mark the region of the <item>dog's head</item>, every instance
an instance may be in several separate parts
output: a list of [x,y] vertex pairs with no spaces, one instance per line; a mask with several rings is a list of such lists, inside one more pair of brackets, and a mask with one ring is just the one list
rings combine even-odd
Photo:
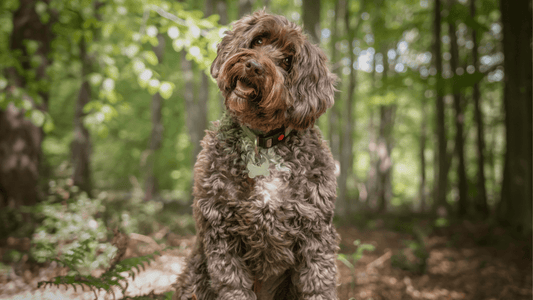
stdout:
[[211,67],[211,72],[224,96],[227,110],[240,122],[252,128],[267,132],[284,126],[299,130],[311,127],[317,118],[334,104],[334,85],[336,78],[328,69],[326,56],[318,46],[311,44],[298,26],[281,16],[267,14],[263,11],[259,11],[235,22],[232,31],[228,31],[218,46],[217,56]]

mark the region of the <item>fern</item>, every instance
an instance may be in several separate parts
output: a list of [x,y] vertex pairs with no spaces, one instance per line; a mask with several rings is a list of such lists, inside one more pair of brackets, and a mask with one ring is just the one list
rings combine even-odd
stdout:
[[[150,264],[161,253],[158,251],[148,255],[119,260],[125,253],[127,242],[127,236],[115,230],[115,239],[120,242],[115,244],[118,249],[116,256],[111,265],[104,273],[97,277],[89,275],[82,275],[77,267],[79,261],[83,260],[89,248],[90,240],[80,242],[80,248],[74,249],[64,254],[61,259],[54,258],[53,261],[56,261],[70,270],[69,275],[56,277],[49,281],[42,281],[38,283],[38,288],[50,286],[60,287],[65,286],[66,288],[71,287],[76,291],[79,286],[84,291],[86,287],[94,293],[96,300],[98,297],[98,292],[103,290],[107,293],[111,292],[116,299],[114,288],[120,289],[125,298],[128,287],[128,277],[135,279],[136,274],[145,269],[145,263]],[[126,297],[129,299],[154,299],[147,296],[140,296],[138,297]],[[127,273],[126,277],[122,273]],[[170,299],[168,295],[164,297]]]

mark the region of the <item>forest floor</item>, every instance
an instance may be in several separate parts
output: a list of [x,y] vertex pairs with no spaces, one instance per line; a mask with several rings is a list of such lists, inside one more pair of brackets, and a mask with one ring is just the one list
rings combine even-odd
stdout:
[[[342,239],[340,252],[348,256],[356,252],[355,240],[360,240],[361,244],[371,244],[376,248],[372,251],[365,251],[363,256],[351,268],[339,261],[339,299],[375,300],[382,299],[500,299],[521,300],[532,299],[532,263],[531,240],[522,240],[513,238],[503,230],[465,221],[459,224],[439,229],[418,238],[407,230],[394,230],[383,225],[386,221],[379,219],[373,221],[373,227],[364,229],[351,225],[337,226]],[[126,256],[145,255],[166,246],[176,247],[166,251],[130,281],[127,291],[128,296],[146,295],[152,293],[154,298],[164,299],[163,294],[172,290],[172,286],[183,267],[184,259],[193,245],[194,236],[178,236],[166,233],[166,245],[157,245],[152,237],[136,235],[130,240]],[[88,290],[49,287],[38,289],[37,283],[66,273],[66,269],[58,267],[55,263],[37,266],[30,264],[24,256],[21,261],[7,270],[0,270],[0,299],[95,299],[95,294]],[[9,238],[0,250],[3,254],[7,250],[28,247],[30,241]],[[98,293],[98,299],[114,299],[113,295]],[[428,224],[420,221],[417,228],[429,228]],[[119,299],[123,296],[117,291],[114,296]]]

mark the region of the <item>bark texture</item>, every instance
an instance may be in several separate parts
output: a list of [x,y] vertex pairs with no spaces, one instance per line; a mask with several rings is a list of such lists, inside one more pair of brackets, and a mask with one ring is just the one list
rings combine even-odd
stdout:
[[[145,175],[145,200],[148,201],[158,194],[158,185],[157,178],[154,173],[154,168],[157,150],[160,149],[163,138],[164,126],[162,122],[162,115],[163,97],[158,93],[156,93],[152,96],[151,109],[152,131],[151,129],[150,139],[147,151]],[[156,56],[160,65],[163,61],[163,56],[166,43],[163,35],[160,34],[157,36],[158,40],[158,46],[152,48]]]
[[[339,189],[338,204],[344,201],[344,205],[339,205],[340,208],[344,207],[345,208],[338,211],[341,215],[346,215],[350,213],[350,207],[353,205],[348,197],[348,192],[347,188],[349,179],[353,172],[353,144],[354,118],[353,114],[355,98],[356,74],[352,64],[350,64],[350,73],[348,77],[348,84],[344,106],[342,133],[340,165]],[[348,50],[350,62],[354,62],[356,58],[353,52],[353,40],[361,22],[358,22],[357,26],[354,29],[350,24],[351,15],[348,7],[346,6],[344,10],[344,20],[346,31],[348,34]]]
[[[486,219],[489,213],[487,201],[486,181],[485,172],[485,157],[484,153],[485,149],[484,124],[484,120],[480,102],[481,102],[481,96],[479,83],[476,82],[473,87],[473,94],[472,96],[474,104],[474,114],[477,132],[476,150],[477,158],[477,195],[475,203],[475,209],[476,213]],[[477,35],[477,31],[473,28],[472,33],[472,38],[474,45],[472,51],[472,60],[476,71],[479,72],[479,52],[478,48],[479,44]],[[475,18],[476,12],[475,0],[470,0],[470,13],[472,18]]]
[[[464,115],[462,101],[463,96],[459,90],[453,87],[453,103],[455,114],[455,126],[456,130],[455,137],[455,147],[458,160],[457,169],[459,198],[458,201],[458,215],[460,218],[465,217],[468,211],[468,201],[467,197],[468,193],[468,185],[466,176],[464,146]],[[451,56],[450,63],[452,74],[452,76],[457,76],[456,71],[459,65],[459,52],[456,33],[456,28],[453,20],[448,22],[449,34],[451,42]],[[450,7],[456,2],[453,0],[449,0],[449,5]]]
[[91,59],[88,54],[85,39],[82,38],[79,45],[80,53],[80,59],[82,63],[82,81],[75,106],[74,121],[74,138],[71,145],[71,155],[73,172],[71,177],[74,185],[79,187],[81,191],[86,192],[90,197],[91,195],[92,185],[90,167],[91,143],[90,133],[83,123],[84,118],[86,114],[83,111],[84,107],[91,99],[91,88],[87,77],[91,70]]
[[504,95],[505,124],[506,146],[501,201],[498,211],[500,219],[512,227],[521,231],[531,232],[532,194],[532,51],[531,47],[532,37],[532,18],[531,1],[525,0],[508,1],[502,0],[500,4],[503,29],[503,41],[505,78]]
[[445,208],[443,209],[449,210],[446,199],[448,180],[447,140],[445,126],[445,109],[443,95],[442,64],[441,41],[441,0],[435,0],[433,32],[434,32],[433,49],[434,58],[433,62],[436,69],[437,86],[436,91],[436,125],[437,147],[436,151],[437,163],[435,183],[435,190],[434,209]]
[[[4,110],[0,110],[0,207],[18,207],[22,205],[33,205],[41,199],[38,186],[39,172],[41,161],[41,144],[43,137],[43,131],[24,117],[24,112],[11,104]],[[30,0],[21,0],[18,8],[13,15],[13,29],[10,41],[10,48],[14,51],[21,51],[20,59],[23,70],[8,69],[6,73],[10,85],[6,89],[9,93],[15,88],[26,88],[27,84],[23,72],[34,70],[36,74],[35,80],[46,80],[46,69],[51,63],[48,56],[53,35],[51,28],[53,23],[42,24],[35,10],[36,1]],[[24,44],[24,40],[33,40],[38,42],[39,46],[35,54],[41,58],[41,64],[34,69],[30,64],[30,56],[27,52]],[[46,90],[38,90],[39,99],[33,99],[27,95],[23,95],[24,100],[30,101],[34,109],[46,111],[49,96]]]
[[[340,64],[339,62],[337,44],[342,31],[339,28],[339,23],[343,24],[341,17],[341,12],[345,4],[345,0],[335,0],[335,14],[333,24],[331,40],[331,63],[333,66],[332,70],[340,79]],[[338,106],[334,105],[328,112],[328,137],[332,153],[335,160],[340,160],[340,150],[339,123],[338,125],[339,115]],[[336,100],[342,94],[338,90],[335,94]],[[340,91],[342,88],[339,86],[336,88]],[[343,83],[339,83],[340,86]]]
[[[377,165],[376,169],[377,173],[376,179],[376,187],[378,207],[377,208],[378,212],[385,212],[387,209],[387,204],[391,202],[392,198],[392,170],[393,164],[391,154],[393,146],[393,137],[392,135],[395,117],[396,108],[396,104],[387,104],[385,105],[380,105],[379,111],[380,115],[380,120],[379,135],[377,139]],[[382,79],[384,83],[383,85],[386,86],[388,76],[389,66],[387,51],[388,47],[384,47],[383,54],[383,65],[384,67]]]
[[304,31],[309,34],[312,43],[319,43],[321,34],[320,21],[320,15],[321,5],[320,0],[302,0],[302,18],[304,27]]

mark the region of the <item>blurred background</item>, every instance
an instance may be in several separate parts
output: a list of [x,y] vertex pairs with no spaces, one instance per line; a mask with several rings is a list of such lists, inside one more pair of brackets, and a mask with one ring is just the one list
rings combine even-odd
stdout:
[[195,231],[191,211],[192,169],[205,131],[222,114],[223,100],[209,71],[219,41],[234,20],[263,7],[304,27],[310,39],[322,47],[330,59],[331,70],[340,77],[335,106],[317,121],[339,167],[336,223],[341,234],[341,299],[531,299],[532,163],[532,19],[531,0],[374,0],[201,0],[197,1],[137,0],[3,0],[0,4],[0,259],[0,295],[13,295],[36,288],[31,286],[46,263],[87,241],[86,258],[77,266],[83,275],[105,266],[118,248],[111,241],[114,227],[131,236],[142,236],[161,244],[186,248]]

